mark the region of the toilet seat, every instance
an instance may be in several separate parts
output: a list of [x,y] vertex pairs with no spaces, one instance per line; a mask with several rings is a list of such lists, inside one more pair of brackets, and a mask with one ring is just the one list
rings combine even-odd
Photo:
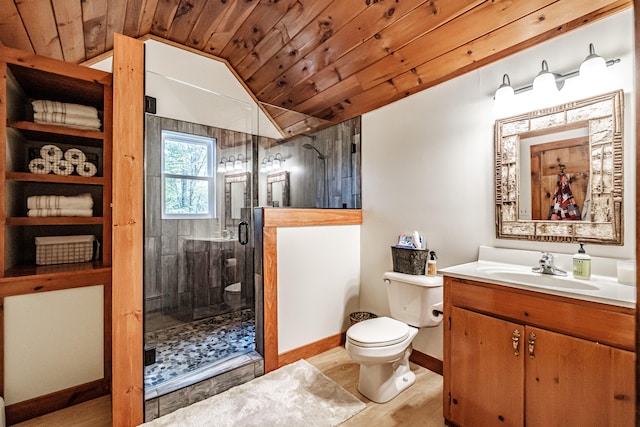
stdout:
[[225,287],[224,290],[225,291],[231,293],[240,293],[241,291],[241,283],[239,282],[235,282],[237,283],[234,283]]
[[360,347],[380,347],[393,345],[402,342],[409,336],[410,328],[407,324],[388,317],[379,317],[360,322],[350,327],[347,331],[347,338],[353,344]]

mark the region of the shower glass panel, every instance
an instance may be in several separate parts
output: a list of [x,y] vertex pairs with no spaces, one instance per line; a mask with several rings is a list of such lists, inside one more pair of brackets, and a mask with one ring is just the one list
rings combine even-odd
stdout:
[[319,131],[311,133],[300,133],[289,138],[275,139],[260,139],[258,148],[259,198],[259,206],[309,208],[338,208],[361,209],[361,159],[360,116],[330,127],[326,121],[269,105],[267,109],[274,116],[286,117],[292,129],[304,129],[314,127],[323,127]]
[[252,224],[253,207],[257,206],[256,161],[260,112],[254,103],[222,95],[214,90],[147,68],[146,75],[147,95],[155,97],[157,111],[145,115],[145,225],[144,248],[144,301],[145,397],[147,401],[202,381],[234,368],[234,361],[242,365],[262,360],[256,350],[255,325],[263,319],[256,319],[253,265],[254,250]]

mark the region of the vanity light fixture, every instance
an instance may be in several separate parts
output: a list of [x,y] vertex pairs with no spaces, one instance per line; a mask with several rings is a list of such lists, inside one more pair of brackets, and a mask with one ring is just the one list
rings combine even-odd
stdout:
[[579,70],[579,75],[589,81],[595,82],[603,78],[604,78],[607,68],[607,62],[600,56],[596,54],[593,43],[589,43],[589,54],[582,63]]
[[228,171],[232,171],[234,168],[235,161],[235,157],[233,155],[229,157],[229,158],[225,164],[225,170]]
[[282,155],[279,153],[278,153],[274,156],[273,163],[273,169],[275,170],[279,170],[281,167],[282,159]]
[[281,153],[277,153],[274,155],[270,155],[261,162],[260,172],[268,172],[281,169],[283,160]]
[[590,76],[598,75],[597,79],[604,79],[604,74],[603,70],[610,66],[620,62],[619,58],[611,60],[606,60],[595,53],[595,49],[593,43],[589,43],[589,54],[582,63],[579,70],[572,71],[566,74],[555,74],[549,71],[547,60],[543,60],[541,70],[536,77],[532,84],[515,89],[511,87],[509,75],[504,74],[502,83],[496,92],[494,98],[498,102],[509,98],[510,88],[515,95],[534,89],[538,92],[553,93],[557,93],[564,85],[565,80],[578,76],[585,77],[585,79],[594,78]]
[[217,167],[217,171],[218,173],[222,173],[226,172],[226,165],[227,161],[226,157],[222,157],[221,161],[220,162]]
[[495,94],[495,102],[501,102],[506,101],[514,96],[514,90],[511,86],[510,79],[508,74],[504,74],[502,83],[498,89]]
[[556,74],[549,72],[548,64],[546,60],[542,60],[541,71],[538,73],[533,82],[533,90],[542,96],[547,95],[551,95],[558,92],[564,85],[564,80],[558,80]]
[[244,170],[244,159],[242,154],[239,154],[235,161],[234,160],[234,165],[233,169],[239,171]]

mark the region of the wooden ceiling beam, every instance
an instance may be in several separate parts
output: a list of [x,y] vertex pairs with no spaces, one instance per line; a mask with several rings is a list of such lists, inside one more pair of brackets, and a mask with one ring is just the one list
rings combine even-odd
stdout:
[[331,0],[299,0],[295,3],[295,7],[290,8],[287,12],[271,29],[265,36],[245,58],[237,64],[233,64],[239,75],[245,80],[263,65],[271,59],[285,44],[290,42],[295,37],[303,30],[309,27],[310,23],[331,4]]
[[284,72],[293,66],[296,62],[310,54],[315,49],[350,24],[355,24],[354,19],[370,6],[363,2],[346,2],[342,0],[334,0],[315,20],[315,25],[309,25],[295,37],[281,47],[279,51],[267,61],[262,60],[259,68],[244,77],[246,81],[256,88],[263,88],[276,79]]
[[0,0],[0,10],[4,11],[0,15],[0,27],[2,30],[0,33],[0,39],[5,46],[8,46],[23,50],[30,53],[34,52],[32,45],[22,20],[14,2],[11,0]]
[[346,102],[338,103],[318,116],[337,123],[375,109],[456,77],[539,43],[550,39],[580,26],[619,12],[631,6],[631,0],[591,2],[592,6],[602,6],[584,15],[566,2],[557,2],[542,10],[525,17],[424,64],[393,79],[352,97]]
[[238,64],[258,45],[271,30],[276,23],[292,8],[296,0],[281,0],[276,2],[271,1],[267,2],[260,2],[238,30],[236,34],[224,48],[220,54],[221,57],[226,57],[230,64]]
[[209,39],[204,47],[203,51],[207,53],[219,56],[222,51],[233,38],[237,31],[250,14],[257,6],[259,2],[251,0],[238,0],[232,4],[214,32]]
[[[345,54],[337,50],[331,51],[335,36],[326,42],[328,52],[319,52],[321,56],[311,58],[314,66],[307,66],[307,62],[301,63],[306,68],[300,69],[298,64],[288,71],[286,79],[276,79],[278,86],[270,85],[269,90],[260,91],[257,95],[259,99],[287,108],[303,111],[298,105],[311,98],[316,96],[335,84],[339,84],[355,73],[371,66],[386,56],[393,55],[395,51],[410,43],[417,38],[463,15],[475,6],[492,3],[485,1],[454,0],[445,2],[429,2],[414,10],[409,14],[398,16],[398,19],[392,19],[397,15],[394,11],[383,29],[373,33],[366,39],[353,38],[353,32],[349,31],[345,34],[352,46]],[[335,58],[322,58],[327,54],[337,54]],[[373,28],[381,28],[378,22]],[[295,82],[290,85],[288,81]]]
[[37,0],[28,2],[19,2],[15,5],[27,33],[29,35],[30,43],[33,47],[33,51],[43,56],[56,59],[63,60],[63,55],[54,14],[53,9],[49,0]]
[[108,4],[101,0],[89,0],[81,2],[82,8],[82,13],[85,53],[85,58],[90,59],[100,54],[106,50],[106,35]]
[[177,43],[184,44],[187,40],[206,4],[208,0],[181,0],[176,11],[174,20],[171,23],[168,33],[167,38]]

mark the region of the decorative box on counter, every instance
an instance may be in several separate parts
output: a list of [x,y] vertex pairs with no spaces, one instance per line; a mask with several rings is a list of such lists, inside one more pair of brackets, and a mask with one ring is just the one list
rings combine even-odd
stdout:
[[61,236],[35,237],[36,251],[36,265],[46,265],[72,263],[77,263],[91,261],[99,255],[99,243],[94,235],[73,235],[69,236]]
[[393,266],[393,271],[407,274],[418,275],[424,275],[429,252],[428,250],[407,248],[391,246]]

